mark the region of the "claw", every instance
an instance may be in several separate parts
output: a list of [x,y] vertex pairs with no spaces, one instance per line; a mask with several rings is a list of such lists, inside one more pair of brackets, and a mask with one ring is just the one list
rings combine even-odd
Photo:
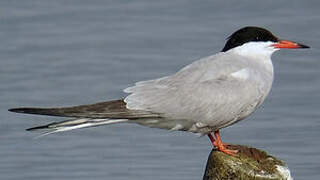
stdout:
[[222,152],[229,155],[235,156],[238,152],[238,150],[234,150],[228,149],[224,146],[219,147],[218,145],[217,149]]

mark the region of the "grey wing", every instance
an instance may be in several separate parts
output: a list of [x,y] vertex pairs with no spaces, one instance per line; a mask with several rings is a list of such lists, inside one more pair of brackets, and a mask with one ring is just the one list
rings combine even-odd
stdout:
[[[194,63],[186,67],[174,75],[154,80],[141,82],[132,87],[125,89],[125,92],[131,93],[125,100],[129,109],[145,110],[160,113],[167,119],[175,121],[178,120],[184,120],[179,122],[181,126],[189,126],[183,129],[198,127],[205,127],[209,126],[218,129],[232,123],[237,120],[243,117],[246,113],[250,114],[247,109],[251,106],[256,106],[260,95],[254,82],[247,81],[246,83],[229,75],[247,67],[246,63],[242,63],[240,60],[235,62],[227,62],[230,60],[221,57],[216,60],[217,56],[212,56]],[[186,122],[185,124],[181,123]]]

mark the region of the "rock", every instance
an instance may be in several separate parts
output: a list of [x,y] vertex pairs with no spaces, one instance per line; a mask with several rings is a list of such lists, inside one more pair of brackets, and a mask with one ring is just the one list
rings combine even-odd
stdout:
[[278,159],[274,157],[269,155],[264,151],[258,149],[240,145],[232,145],[228,145],[228,149],[235,149],[239,151],[236,156],[231,156],[221,152],[213,149],[209,155],[203,180],[292,180],[289,170],[285,163]]

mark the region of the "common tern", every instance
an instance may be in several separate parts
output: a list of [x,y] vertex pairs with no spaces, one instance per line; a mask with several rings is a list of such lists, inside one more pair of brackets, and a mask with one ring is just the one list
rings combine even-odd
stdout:
[[68,120],[60,122],[55,122],[47,125],[30,128],[26,130],[46,130],[46,134],[82,128],[118,123],[135,123],[149,127],[192,132],[204,135],[208,135],[212,143],[218,150],[231,155],[236,154],[235,150],[227,149],[227,145],[222,143],[219,132],[220,129],[231,125],[244,119],[254,112],[264,101],[271,88],[273,80],[273,65],[271,60],[271,56],[276,50],[283,49],[310,48],[308,46],[288,40],[282,40],[273,35],[270,31],[260,27],[249,26],[238,30],[228,37],[225,45],[221,52],[215,54],[198,60],[186,66],[173,75],[146,81],[137,82],[134,86],[124,89],[124,92],[129,93],[127,97],[123,99],[109,101],[86,105],[68,107],[48,108],[33,108],[28,107],[9,109],[9,111],[21,113],[68,117],[73,118]]

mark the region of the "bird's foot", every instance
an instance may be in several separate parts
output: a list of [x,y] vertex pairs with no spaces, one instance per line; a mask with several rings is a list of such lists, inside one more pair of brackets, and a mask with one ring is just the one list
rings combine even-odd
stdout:
[[238,153],[238,150],[236,150],[228,149],[227,146],[229,145],[222,144],[215,146],[218,148],[216,149],[226,154],[234,156]]
[[238,152],[238,150],[234,150],[230,149],[227,148],[229,144],[227,143],[222,143],[219,132],[219,130],[218,130],[214,132],[215,139],[211,134],[208,134],[208,136],[211,141],[213,146],[217,148],[217,150],[218,150],[229,155],[235,156]]

